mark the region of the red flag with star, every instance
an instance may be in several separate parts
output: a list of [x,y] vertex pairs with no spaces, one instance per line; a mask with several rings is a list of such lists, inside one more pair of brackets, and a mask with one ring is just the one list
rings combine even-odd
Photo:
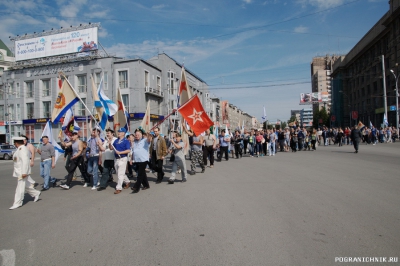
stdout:
[[184,118],[191,128],[196,135],[199,135],[214,124],[205,111],[197,95],[195,95],[184,104],[178,110]]

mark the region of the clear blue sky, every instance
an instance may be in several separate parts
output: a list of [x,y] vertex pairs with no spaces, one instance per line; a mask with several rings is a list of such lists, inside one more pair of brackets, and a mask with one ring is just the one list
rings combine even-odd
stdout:
[[49,30],[53,27],[68,27],[90,22],[100,22],[102,27],[99,33],[99,41],[109,53],[114,53],[120,56],[139,56],[146,59],[164,51],[206,81],[213,95],[225,99],[261,120],[265,105],[269,121],[278,119],[287,120],[290,116],[290,110],[303,108],[298,104],[300,92],[311,92],[310,63],[313,57],[328,54],[346,54],[389,9],[388,0],[295,0],[291,1],[271,0],[171,0],[167,1],[153,0],[142,1],[120,0],[111,1],[101,0],[92,1],[84,0],[27,0],[23,1],[0,1],[0,37],[6,44],[10,45],[8,36]]

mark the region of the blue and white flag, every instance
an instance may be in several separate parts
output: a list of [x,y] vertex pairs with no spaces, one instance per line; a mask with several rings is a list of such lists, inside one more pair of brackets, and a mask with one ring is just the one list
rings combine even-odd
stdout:
[[[108,116],[112,116],[117,113],[118,109],[118,106],[108,98],[104,92],[103,86],[103,82],[100,82],[97,92],[99,99],[100,102],[104,109],[104,111]],[[96,106],[95,106],[96,108],[98,107]]]
[[262,119],[264,123],[267,119],[266,110],[264,105],[264,111],[263,109],[264,112],[262,118]]
[[389,124],[385,113],[384,115],[384,123],[387,127]]
[[373,126],[372,122],[370,120],[370,128],[374,127]]
[[101,79],[98,88],[96,88],[96,85],[92,76],[92,90],[94,105],[96,109],[99,123],[99,125],[101,129],[101,131],[104,131],[107,125],[108,120],[108,116],[106,112],[105,113],[105,108],[103,107],[103,103],[100,100],[99,93],[97,92],[101,91],[102,93],[103,89],[103,76]]
[[55,150],[55,165],[57,161],[57,160],[61,154],[64,154],[64,151],[57,142],[54,138],[52,131],[52,127],[50,123],[50,121],[47,121],[46,125],[41,136],[41,137],[46,136],[48,137],[50,143],[54,146]]

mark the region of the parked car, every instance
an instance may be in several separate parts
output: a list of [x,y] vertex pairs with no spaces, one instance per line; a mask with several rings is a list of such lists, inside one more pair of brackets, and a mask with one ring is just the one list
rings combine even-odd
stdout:
[[0,145],[0,158],[3,158],[4,160],[8,160],[12,159],[14,152],[16,152],[17,149],[16,148],[14,145],[10,145],[6,144],[7,145]]

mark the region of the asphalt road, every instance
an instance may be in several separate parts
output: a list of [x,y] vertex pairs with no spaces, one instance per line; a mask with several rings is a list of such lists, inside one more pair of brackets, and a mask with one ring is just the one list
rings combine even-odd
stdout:
[[[78,181],[68,192],[56,187],[42,193],[40,201],[34,203],[27,194],[23,207],[13,210],[7,210],[12,204],[17,180],[12,177],[12,161],[0,161],[1,172],[0,201],[0,253],[3,265],[323,265],[351,264],[335,262],[339,257],[400,257],[400,196],[399,159],[400,144],[361,145],[359,154],[354,154],[352,146],[339,146],[319,147],[316,152],[279,153],[273,157],[232,159],[216,163],[214,168],[207,168],[205,173],[188,177],[188,182],[168,185],[165,178],[162,184],[150,183],[151,189],[130,195],[131,190],[124,190],[117,196],[112,187],[100,192],[84,188]],[[61,158],[52,174],[61,179],[66,175]],[[41,184],[37,160],[32,177]],[[356,265],[385,265],[385,263],[357,263]],[[154,174],[149,173],[150,180],[155,181]],[[171,175],[168,167],[166,178]]]

